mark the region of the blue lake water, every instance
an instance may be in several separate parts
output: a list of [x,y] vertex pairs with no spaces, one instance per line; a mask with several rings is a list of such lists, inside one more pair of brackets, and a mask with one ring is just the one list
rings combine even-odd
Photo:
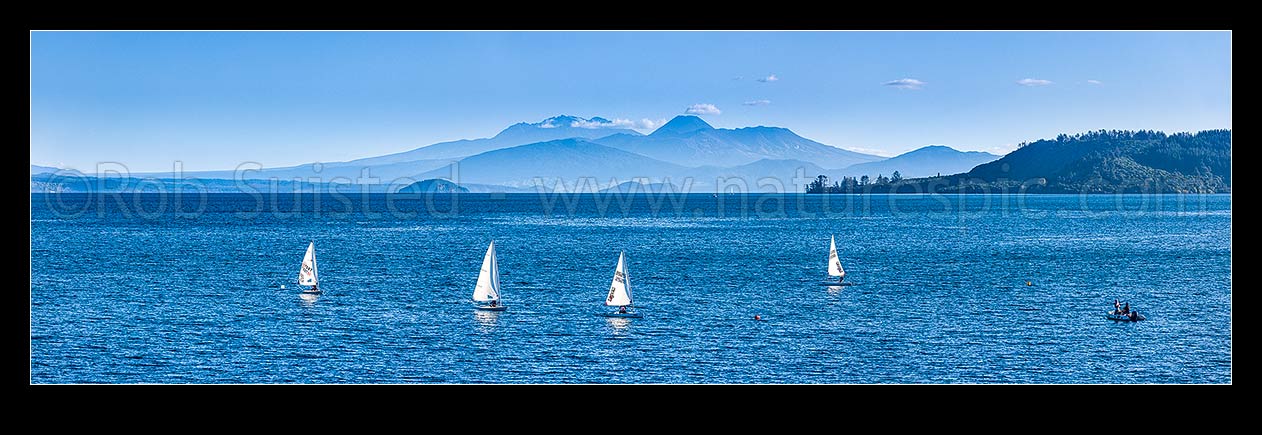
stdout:
[[[409,197],[318,195],[31,195],[31,383],[1231,383],[1231,196],[812,195],[562,196],[474,194]],[[476,312],[470,299],[483,256],[491,239],[496,240],[506,312]],[[641,319],[600,318],[620,249],[628,254],[629,274]],[[315,240],[323,295],[312,301],[298,297],[297,270],[309,240]],[[850,287],[823,287],[829,236],[834,234]],[[1129,302],[1149,320],[1118,324],[1103,317],[1116,297]]]

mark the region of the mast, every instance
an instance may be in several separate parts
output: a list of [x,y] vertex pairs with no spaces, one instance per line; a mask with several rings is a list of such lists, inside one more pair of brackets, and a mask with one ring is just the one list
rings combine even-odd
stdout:
[[316,258],[316,252],[314,246],[314,241],[312,240],[309,245],[311,251],[312,269],[312,274],[313,286],[318,287],[318,264]]
[[628,305],[633,305],[632,287],[630,282],[628,261],[624,259],[625,253],[620,251],[620,266],[622,267],[625,284],[624,288],[628,302]]

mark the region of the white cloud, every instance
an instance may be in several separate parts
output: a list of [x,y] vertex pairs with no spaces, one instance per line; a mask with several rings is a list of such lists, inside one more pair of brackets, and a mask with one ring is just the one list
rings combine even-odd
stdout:
[[771,104],[770,100],[763,99],[759,100],[755,100],[743,102],[742,105],[749,106],[763,106]]
[[654,129],[668,122],[664,119],[654,120],[644,118],[638,121],[627,119],[615,118],[614,120],[607,122],[590,121],[586,120],[572,122],[571,126],[577,128],[594,129],[617,128],[641,129],[650,130]]
[[714,104],[694,104],[688,107],[684,112],[688,114],[707,115],[719,115],[721,112]]
[[766,83],[767,82],[774,82],[779,80],[779,79],[776,75],[772,74],[766,77],[758,78],[757,81]]
[[837,147],[847,150],[861,153],[874,155],[882,157],[892,157],[896,155],[887,150],[874,148],[868,148],[860,147],[851,146],[847,147]]
[[589,129],[619,128],[618,122],[627,120],[615,119],[615,120],[607,123],[597,121],[583,120],[576,120],[571,123],[571,127]]
[[736,76],[731,79],[733,80],[739,80],[743,79],[743,76]]
[[1029,87],[1040,86],[1046,86],[1054,83],[1051,81],[1042,79],[1025,78],[1015,82],[1020,85]]
[[885,86],[889,86],[901,89],[918,90],[928,83],[912,78],[903,78],[882,83]]
[[1018,148],[1016,144],[1002,144],[1004,145],[993,146],[983,150],[992,154],[1003,156],[1013,151],[1014,151]]
[[1086,80],[1086,83],[1094,85],[1100,85],[1104,84],[1100,81],[1098,80],[1088,79],[1090,80]]
[[539,128],[556,128],[557,126],[553,124],[552,123],[552,119],[548,119],[543,123],[539,125]]
[[668,122],[668,120],[664,118],[661,118],[657,120],[651,120],[646,118],[642,118],[639,123],[641,129],[652,130],[656,129],[660,127]]

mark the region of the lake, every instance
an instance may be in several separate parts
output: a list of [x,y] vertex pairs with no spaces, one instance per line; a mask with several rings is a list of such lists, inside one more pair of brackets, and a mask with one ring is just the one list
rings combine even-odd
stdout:
[[[617,195],[464,194],[451,196],[186,194],[31,194],[31,383],[1185,383],[1232,383],[1231,195]],[[495,240],[506,312],[477,312],[470,299],[487,244]],[[639,320],[600,317],[620,250],[625,252]],[[300,299],[297,277],[303,252],[315,240],[323,295]],[[830,236],[835,236],[848,287],[823,287]],[[1116,298],[1129,303],[1149,320],[1116,324],[1103,318]]]

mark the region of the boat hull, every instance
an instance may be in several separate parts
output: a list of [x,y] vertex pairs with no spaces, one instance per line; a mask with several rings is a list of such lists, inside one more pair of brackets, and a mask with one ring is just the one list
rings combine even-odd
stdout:
[[493,306],[495,307],[487,306],[476,306],[477,310],[488,311],[505,311],[507,307],[504,305]]
[[1130,322],[1146,320],[1146,318],[1142,314],[1137,316],[1133,319],[1127,315],[1117,314],[1111,312],[1106,314],[1106,318],[1110,320],[1117,321],[1121,321]]
[[302,294],[310,294],[315,295],[322,294],[323,292],[319,290],[305,290],[300,293]]
[[602,313],[601,316],[615,318],[643,318],[642,314],[638,313],[631,312],[627,313],[622,313],[615,312],[611,313]]

